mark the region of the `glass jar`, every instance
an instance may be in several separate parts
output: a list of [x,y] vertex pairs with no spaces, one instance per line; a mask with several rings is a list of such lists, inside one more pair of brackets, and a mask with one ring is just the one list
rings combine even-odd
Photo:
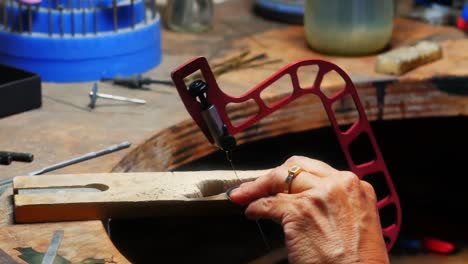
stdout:
[[201,32],[209,30],[212,26],[213,12],[213,0],[168,0],[168,2],[164,14],[166,26],[171,30],[185,32]]
[[338,55],[368,55],[382,50],[387,46],[391,38],[393,28],[394,6],[394,0],[306,0],[305,5],[304,24],[306,37],[308,45],[313,49],[323,53]]

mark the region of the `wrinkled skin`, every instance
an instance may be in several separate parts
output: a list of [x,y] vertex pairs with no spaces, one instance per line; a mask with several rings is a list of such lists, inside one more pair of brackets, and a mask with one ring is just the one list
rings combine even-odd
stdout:
[[[371,185],[361,180],[351,172],[337,170],[322,162],[304,157],[293,156],[282,165],[272,170],[267,174],[252,182],[244,183],[230,193],[231,200],[239,204],[248,205],[245,213],[248,218],[253,219],[265,218],[273,220],[281,224],[284,230],[289,263],[389,263],[388,257],[380,225],[375,193]],[[284,194],[284,182],[289,169],[293,165],[298,165],[304,170],[291,182],[291,194]]]

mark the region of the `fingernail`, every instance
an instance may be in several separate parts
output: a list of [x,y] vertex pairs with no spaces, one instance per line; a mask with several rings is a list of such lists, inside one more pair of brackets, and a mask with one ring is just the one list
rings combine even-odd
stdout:
[[236,190],[240,187],[238,186],[234,186],[230,188],[226,191],[226,194],[229,199],[230,200],[231,200],[231,196],[232,194],[237,192],[239,190]]

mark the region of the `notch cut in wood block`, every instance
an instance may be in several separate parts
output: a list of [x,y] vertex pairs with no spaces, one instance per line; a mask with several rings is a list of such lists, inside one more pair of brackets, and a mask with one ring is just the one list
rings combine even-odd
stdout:
[[[196,172],[163,172],[141,173],[115,173],[23,176],[15,177],[13,182],[15,217],[16,223],[52,222],[57,221],[100,220],[110,218],[147,218],[171,215],[204,215],[242,213],[241,207],[229,201],[226,192],[231,187],[240,184],[233,171],[198,171]],[[241,182],[253,180],[268,171],[237,171],[238,176]]]
[[403,47],[392,50],[377,57],[376,68],[376,72],[385,74],[400,75],[420,66],[437,60],[442,58],[442,48],[438,43],[429,41],[422,41],[413,46]]

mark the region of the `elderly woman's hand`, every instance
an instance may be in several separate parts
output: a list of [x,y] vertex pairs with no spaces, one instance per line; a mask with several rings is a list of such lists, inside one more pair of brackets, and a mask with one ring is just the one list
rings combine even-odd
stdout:
[[[245,212],[247,216],[252,219],[266,218],[274,220],[283,226],[288,254],[289,262],[297,263],[389,263],[388,257],[381,229],[374,190],[371,185],[364,181],[359,180],[357,176],[347,171],[339,171],[322,162],[304,157],[294,156],[280,166],[274,169],[268,174],[260,177],[255,181],[242,184],[239,188],[233,190],[230,195],[232,201],[248,206]],[[284,193],[285,187],[285,181],[289,168],[295,164],[303,169],[291,182],[289,194]]]

